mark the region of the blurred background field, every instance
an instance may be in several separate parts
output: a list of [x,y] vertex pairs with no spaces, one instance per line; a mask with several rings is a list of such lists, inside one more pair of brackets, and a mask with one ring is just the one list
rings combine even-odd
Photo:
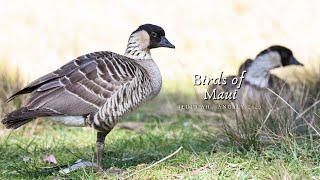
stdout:
[[[1,91],[0,116],[18,107],[26,100],[26,96],[16,99],[13,103],[5,104],[5,98],[27,83],[57,68],[76,57],[90,52],[107,50],[123,54],[130,34],[134,30],[141,24],[150,23],[162,26],[166,31],[167,38],[176,46],[176,50],[160,49],[152,50],[152,54],[162,73],[164,85],[159,97],[155,99],[151,105],[142,107],[138,112],[128,117],[127,121],[143,122],[144,132],[121,130],[113,131],[110,136],[107,165],[125,170],[124,176],[143,168],[148,164],[160,159],[181,145],[185,148],[178,157],[153,170],[142,173],[137,178],[178,177],[187,177],[191,175],[199,178],[224,177],[255,177],[279,179],[305,176],[319,178],[320,173],[319,164],[320,160],[318,148],[320,143],[303,143],[298,146],[294,136],[280,138],[282,143],[270,147],[259,156],[260,147],[251,151],[243,151],[243,147],[255,143],[243,132],[231,134],[231,141],[239,141],[223,146],[226,141],[226,136],[221,137],[212,121],[199,121],[218,119],[207,115],[201,118],[199,114],[183,114],[177,110],[177,104],[194,103],[196,98],[192,81],[194,74],[219,75],[223,70],[226,74],[235,74],[240,64],[248,58],[254,58],[257,53],[271,45],[278,44],[283,45],[291,49],[299,61],[305,64],[305,68],[288,67],[274,71],[284,80],[302,82],[306,80],[313,89],[309,94],[313,102],[317,101],[319,86],[314,82],[319,80],[320,58],[320,0],[282,0],[256,1],[244,0],[170,1],[166,0],[160,1],[108,1],[94,0],[90,1],[78,0],[57,1],[51,0],[44,1],[36,0],[23,1],[13,0],[0,0],[0,57]],[[89,159],[93,157],[94,134],[92,130],[81,128],[63,128],[59,125],[53,126],[45,121],[35,121],[15,133],[0,128],[0,152],[7,156],[0,159],[1,175],[6,178],[14,176],[21,178],[48,178],[37,173],[39,168],[46,165],[42,160],[42,156],[47,153],[54,153],[63,164],[77,160],[78,156],[83,156]],[[89,171],[82,171],[71,176],[71,178],[80,177],[88,179],[97,177]],[[31,157],[31,163],[25,163],[20,160],[25,156]],[[318,109],[311,111],[317,113]]]
[[0,38],[0,63],[8,65],[12,68],[18,67],[25,78],[29,81],[57,68],[66,62],[80,55],[93,51],[108,50],[123,54],[126,47],[127,40],[131,32],[141,24],[152,23],[162,26],[166,31],[168,37],[176,46],[176,50],[158,49],[153,51],[153,56],[159,65],[166,83],[189,76],[182,70],[186,70],[191,74],[200,73],[220,74],[221,70],[227,73],[234,73],[238,65],[247,58],[254,57],[259,52],[269,46],[275,44],[284,45],[292,49],[299,60],[306,64],[308,68],[313,68],[319,63],[320,49],[320,41],[317,35],[320,30],[320,2],[316,0],[311,0],[307,2],[298,0],[290,1],[283,0],[279,1],[274,0],[268,1],[231,0],[221,1],[163,1],[159,2],[153,1],[78,1],[74,0],[62,1],[49,1],[31,0],[27,2],[23,2],[16,0],[0,0],[0,25],[1,29]]

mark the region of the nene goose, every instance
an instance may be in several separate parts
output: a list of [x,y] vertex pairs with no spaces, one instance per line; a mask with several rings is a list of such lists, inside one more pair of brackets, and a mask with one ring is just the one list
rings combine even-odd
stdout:
[[251,101],[262,102],[268,102],[273,101],[275,97],[268,89],[272,90],[281,96],[285,100],[289,102],[293,102],[293,95],[290,86],[283,80],[274,75],[270,74],[270,71],[273,69],[290,65],[295,65],[304,66],[300,62],[296,60],[291,50],[282,46],[276,45],[268,48],[264,50],[258,54],[254,61],[251,62],[247,68],[247,73],[242,86],[240,90],[237,99],[244,104],[247,100]]
[[40,78],[32,82],[24,88],[11,96],[8,100],[9,101],[22,94],[32,93],[30,98],[25,106],[6,115],[2,122],[7,128],[16,129],[38,117],[52,117],[51,119],[67,125],[76,126],[90,126],[97,130],[97,140],[96,144],[97,154],[97,164],[99,172],[103,170],[104,144],[106,136],[123,116],[157,95],[161,89],[162,83],[162,79],[161,74],[156,64],[151,57],[150,49],[161,47],[176,48],[165,38],[165,32],[161,27],[150,24],[142,25],[130,35],[125,53],[125,56],[106,51],[90,53],[79,57],[71,61],[59,69]]
[[293,96],[289,85],[285,81],[270,73],[271,70],[275,68],[290,65],[303,65],[295,59],[291,50],[285,47],[276,45],[268,48],[259,53],[254,60],[248,59],[240,66],[239,71],[237,76],[230,76],[226,77],[227,84],[223,86],[219,86],[215,85],[210,86],[208,92],[212,92],[213,89],[217,88],[217,91],[232,92],[236,90],[236,85],[231,85],[231,80],[240,76],[244,70],[246,72],[245,77],[242,85],[237,95],[237,100],[243,104],[245,104],[248,100],[252,102],[261,102],[266,100],[270,100],[270,97],[266,98],[266,97],[271,95],[268,88],[281,95],[285,95],[284,99],[288,101],[292,101]]

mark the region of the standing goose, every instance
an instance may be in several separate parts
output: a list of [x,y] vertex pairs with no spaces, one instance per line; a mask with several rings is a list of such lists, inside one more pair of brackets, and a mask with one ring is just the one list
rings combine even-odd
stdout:
[[90,126],[97,130],[97,140],[96,144],[97,152],[97,163],[99,172],[103,170],[104,142],[107,135],[124,115],[156,96],[160,91],[162,84],[162,78],[158,67],[151,57],[150,49],[161,47],[176,48],[165,38],[165,32],[161,27],[150,24],[144,24],[132,33],[129,38],[125,56],[106,51],[90,53],[79,57],[66,64],[57,70],[42,77],[32,82],[24,88],[10,97],[9,101],[22,94],[32,93],[30,98],[25,106],[6,115],[2,121],[6,128],[16,129],[38,117],[50,117],[50,119],[67,125],[76,126]]

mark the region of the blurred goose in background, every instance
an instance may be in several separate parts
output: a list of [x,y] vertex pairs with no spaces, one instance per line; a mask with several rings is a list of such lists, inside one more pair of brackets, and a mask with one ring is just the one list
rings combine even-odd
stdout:
[[2,122],[7,128],[16,129],[38,117],[52,117],[49,119],[71,126],[90,126],[97,130],[97,140],[96,144],[97,152],[97,163],[99,172],[103,170],[104,143],[107,135],[124,115],[138,107],[143,103],[155,97],[160,91],[162,84],[162,77],[158,67],[151,57],[150,49],[161,47],[176,48],[165,38],[165,32],[161,27],[150,24],[142,25],[130,35],[126,51],[124,56],[111,52],[106,51],[90,53],[79,57],[71,61],[57,70],[42,77],[32,82],[24,88],[10,97],[9,101],[22,94],[32,93],[26,105],[6,115]]
[[248,99],[252,102],[261,102],[265,100],[270,100],[269,98],[265,99],[265,97],[271,95],[268,88],[272,90],[278,94],[287,101],[292,101],[293,95],[290,86],[286,82],[275,75],[274,75],[269,72],[273,69],[289,65],[296,65],[303,66],[293,55],[292,51],[285,47],[276,45],[268,48],[259,53],[254,60],[249,59],[244,62],[240,67],[237,76],[230,76],[226,77],[227,85],[213,85],[209,87],[208,92],[212,92],[212,90],[216,88],[218,92],[233,92],[237,89],[237,85],[230,84],[233,78],[238,78],[242,75],[243,71],[246,71],[245,77],[242,85],[238,92],[237,96],[237,100],[244,104]]
[[269,72],[273,69],[290,65],[294,65],[303,66],[294,56],[291,50],[282,46],[276,45],[268,48],[259,53],[254,60],[250,62],[248,66],[246,67],[247,73],[245,77],[244,82],[239,92],[237,99],[241,102],[248,100],[253,101],[260,101],[258,102],[270,101],[270,99],[275,97],[268,89],[272,90],[282,97],[282,98],[288,102],[293,101],[293,93],[290,87],[286,82],[275,75],[273,75]]

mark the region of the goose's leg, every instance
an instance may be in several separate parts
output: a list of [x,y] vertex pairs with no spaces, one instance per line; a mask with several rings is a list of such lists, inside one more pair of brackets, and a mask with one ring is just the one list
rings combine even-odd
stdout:
[[96,151],[97,149],[97,160],[98,170],[99,172],[103,172],[103,168],[104,152],[104,148],[105,138],[109,132],[97,132]]
[[61,173],[66,174],[77,169],[87,167],[97,167],[98,172],[104,172],[103,168],[104,152],[104,145],[105,139],[107,135],[110,131],[100,131],[102,132],[97,132],[96,150],[97,152],[97,164],[90,162],[82,161],[78,162],[78,161],[73,165],[67,168],[60,170]]

